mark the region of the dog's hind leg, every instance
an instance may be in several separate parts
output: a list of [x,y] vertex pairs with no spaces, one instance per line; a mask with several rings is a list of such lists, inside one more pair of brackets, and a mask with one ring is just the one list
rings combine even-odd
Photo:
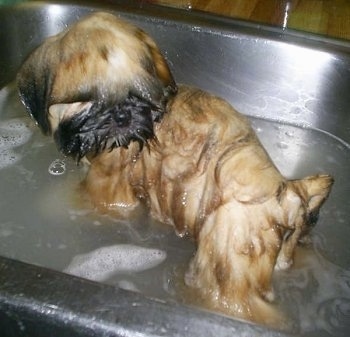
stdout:
[[274,297],[271,285],[271,280],[281,241],[279,233],[263,216],[264,207],[260,205],[244,205],[234,200],[221,206],[209,216],[202,228],[198,238],[198,248],[196,254],[192,260],[185,279],[187,285],[197,288],[210,307],[246,319],[275,326],[284,325],[284,316],[279,313],[270,302]]

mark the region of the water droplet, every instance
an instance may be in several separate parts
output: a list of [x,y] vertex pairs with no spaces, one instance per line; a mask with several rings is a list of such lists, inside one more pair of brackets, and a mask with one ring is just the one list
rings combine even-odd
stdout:
[[291,110],[292,115],[293,114],[298,115],[301,113],[301,109],[298,107],[297,107]]
[[281,149],[287,149],[288,148],[288,144],[284,142],[279,142],[278,144],[277,142],[277,147]]
[[181,200],[182,205],[185,206],[187,205],[187,192],[185,192],[187,191],[183,192]]

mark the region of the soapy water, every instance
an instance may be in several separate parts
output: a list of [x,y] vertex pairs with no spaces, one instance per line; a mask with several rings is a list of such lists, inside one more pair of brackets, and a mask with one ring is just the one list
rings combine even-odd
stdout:
[[[5,111],[5,118],[0,117],[0,254],[9,257],[55,269],[97,281],[115,285],[158,298],[189,303],[187,299],[181,298],[177,285],[182,282],[186,267],[194,252],[194,246],[189,240],[177,238],[172,229],[155,223],[145,216],[133,221],[120,221],[74,204],[72,196],[84,173],[83,168],[67,158],[59,159],[56,147],[48,137],[43,137],[22,110],[15,117]],[[347,241],[350,236],[349,215],[350,207],[348,173],[350,165],[349,148],[326,135],[313,130],[252,118],[253,127],[279,169],[288,177],[298,177],[315,173],[330,172],[336,180],[331,196],[321,210],[320,219],[313,233],[313,246],[298,255],[294,266],[289,270],[276,273],[274,279],[277,300],[286,310],[299,327],[299,332],[304,336],[349,336],[350,326],[350,246]]]
[[292,317],[299,325],[299,330],[304,334],[310,333],[317,331],[325,331],[331,336],[349,336],[350,328],[350,270],[346,270],[324,258],[321,253],[325,247],[320,247],[320,243],[326,240],[319,235],[313,235],[313,251],[300,249],[298,250],[296,258],[296,265],[288,271],[277,273],[274,286],[279,298],[277,299],[284,304]]
[[[313,237],[313,245],[308,249],[300,248],[296,257],[295,265],[288,271],[275,272],[274,283],[277,300],[289,315],[290,319],[295,323],[295,328],[299,334],[312,336],[316,331],[318,336],[348,336],[350,331],[350,276],[349,261],[345,258],[331,258],[335,261],[338,259],[339,265],[333,262],[326,256],[331,254],[330,246],[348,256],[349,251],[347,239],[343,240],[335,233],[331,236],[323,235],[321,230],[327,230],[329,222],[338,224],[339,230],[343,229],[345,237],[349,234],[349,224],[345,219],[346,215],[340,209],[336,195],[332,200],[327,201],[329,209],[321,211],[321,220],[318,224]],[[301,165],[297,158],[310,146],[322,148],[322,161],[315,157],[317,152],[309,155],[309,159],[312,164],[311,173],[331,172],[335,175],[339,184],[334,189],[347,189],[346,184],[342,186],[342,178],[346,181],[347,177],[338,178],[337,168],[341,169],[348,165],[344,161],[349,147],[341,145],[329,146],[329,140],[322,135],[310,137],[307,130],[283,125],[276,125],[272,128],[268,126],[269,122],[256,119],[252,119],[252,123],[264,144],[270,153],[283,151],[283,156],[274,158],[276,163],[291,175],[296,171],[306,171],[300,175],[308,175],[310,168],[304,160]],[[181,295],[181,286],[188,260],[163,271],[162,284],[157,296],[165,298],[163,299],[174,298],[188,304],[193,300],[190,296],[186,298],[180,296],[187,296],[187,292]],[[120,280],[119,276],[115,277],[113,282],[113,275],[122,272],[116,267],[111,273],[107,272],[104,277],[107,283],[113,283],[123,288],[146,293],[150,290],[139,286],[137,278],[132,277]],[[79,264],[86,274],[91,268],[94,274],[99,272],[90,266],[90,262],[95,259],[94,254],[88,254],[89,261]],[[334,172],[323,166],[315,167],[315,161],[323,164],[323,160],[334,168]],[[286,161],[286,157],[292,157],[292,162],[298,164],[292,165]],[[336,240],[337,244],[333,245],[331,240]],[[104,254],[101,254],[92,265],[100,258]],[[344,159],[341,163],[338,158]],[[348,207],[343,203],[343,208]],[[113,262],[109,268],[113,268]],[[291,137],[293,142],[288,141]],[[275,134],[271,138],[271,133]]]

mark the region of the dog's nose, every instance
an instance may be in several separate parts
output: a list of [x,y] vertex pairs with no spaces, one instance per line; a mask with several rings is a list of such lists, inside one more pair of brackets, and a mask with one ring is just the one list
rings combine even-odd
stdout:
[[117,126],[120,127],[125,127],[129,125],[131,120],[131,115],[130,111],[117,109],[113,111],[113,118],[116,123]]

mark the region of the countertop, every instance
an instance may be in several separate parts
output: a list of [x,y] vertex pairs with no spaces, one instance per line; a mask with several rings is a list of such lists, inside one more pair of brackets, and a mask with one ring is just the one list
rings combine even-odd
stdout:
[[[185,10],[198,10],[225,16],[281,27],[285,29],[291,29],[318,34],[334,38],[350,40],[350,0],[134,0],[143,3],[153,3],[166,6],[182,8]],[[0,5],[10,5],[29,0],[0,0]],[[113,3],[113,0],[101,0],[105,2]]]
[[243,0],[154,0],[149,2],[151,2],[168,6],[180,7],[189,10],[199,10],[260,23],[283,27],[281,28],[294,29],[324,35],[331,37],[350,40],[350,0]]

